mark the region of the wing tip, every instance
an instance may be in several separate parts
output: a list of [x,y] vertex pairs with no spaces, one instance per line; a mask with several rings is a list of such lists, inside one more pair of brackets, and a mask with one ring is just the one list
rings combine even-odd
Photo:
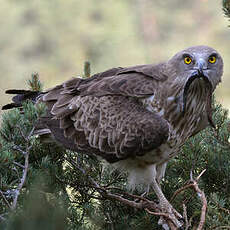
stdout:
[[13,108],[17,108],[21,106],[20,105],[15,103],[12,103],[4,105],[1,109],[4,110],[8,110]]
[[29,90],[22,90],[18,89],[20,90],[16,89],[8,89],[10,90],[6,90],[5,93],[8,94],[22,94],[27,93],[32,91]]

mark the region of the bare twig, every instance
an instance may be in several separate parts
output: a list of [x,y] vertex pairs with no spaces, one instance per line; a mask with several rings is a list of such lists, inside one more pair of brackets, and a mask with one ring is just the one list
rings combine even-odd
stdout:
[[1,190],[0,189],[0,193],[2,197],[4,202],[7,206],[9,208],[10,208],[10,204]]
[[193,183],[195,191],[199,194],[200,199],[202,200],[202,208],[201,213],[199,226],[198,226],[197,230],[199,230],[203,229],[203,226],[205,222],[205,219],[207,207],[207,200],[203,191],[199,189],[201,188],[198,187],[197,181],[194,180]]
[[204,173],[205,173],[206,169],[205,169],[197,176],[196,180],[197,182]]
[[[172,202],[178,194],[185,190],[189,188],[194,187],[194,184],[190,182],[192,182],[194,181],[192,173],[192,171],[190,171],[190,181],[189,180],[190,184],[188,184],[177,190],[176,190],[170,200],[170,202]],[[195,180],[197,182],[204,173],[206,170],[205,168],[197,177]]]
[[27,137],[27,141],[29,141],[33,134],[35,129],[35,126],[33,126],[28,136]]
[[[24,153],[25,160],[24,161],[24,167],[22,177],[20,183],[18,185],[16,190],[15,191],[15,197],[14,197],[12,205],[11,204],[11,209],[14,210],[15,210],[15,209],[17,205],[18,198],[20,194],[22,188],[25,182],[28,170],[29,162],[29,151],[31,147],[31,146],[27,146],[26,151],[21,151],[23,150],[19,151]],[[28,143],[26,144],[28,145]]]
[[185,230],[188,230],[190,226],[188,220],[187,212],[187,208],[184,202],[183,205],[183,215],[185,222]]
[[169,214],[165,213],[157,212],[153,212],[151,211],[147,208],[145,208],[145,212],[146,210],[149,214],[158,216],[162,216],[166,218],[167,219],[171,218],[170,217]]
[[110,193],[106,193],[102,196],[108,197],[106,198],[119,201],[128,206],[130,206],[134,208],[141,209],[143,209],[145,206],[146,205],[142,202],[137,202],[129,200],[124,198],[119,195]]
[[25,150],[24,152],[18,145],[14,145],[13,148],[13,149],[18,151],[24,155],[26,155],[27,154]]
[[170,200],[170,202],[172,202],[178,194],[187,189],[194,186],[192,185],[194,184],[188,184],[183,187],[175,191],[173,195]]
[[148,202],[150,201],[146,198],[142,196],[139,196],[134,194],[128,193],[121,189],[122,188],[112,187],[107,187],[109,188],[105,188],[111,190],[112,189],[117,190],[123,194],[135,199],[142,200]]
[[19,163],[14,161],[13,164],[14,164],[24,169],[24,166],[23,165]]
[[205,222],[205,219],[207,207],[207,200],[203,191],[201,190],[200,189],[198,185],[198,181],[202,175],[203,175],[206,170],[205,168],[197,177],[194,181],[192,171],[190,171],[190,179],[193,186],[192,186],[195,191],[196,191],[202,202],[202,206],[200,220],[199,224],[197,228],[197,230],[202,230]]

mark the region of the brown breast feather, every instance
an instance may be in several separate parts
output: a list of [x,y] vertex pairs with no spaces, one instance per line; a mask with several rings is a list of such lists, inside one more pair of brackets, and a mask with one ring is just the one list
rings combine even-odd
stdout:
[[159,83],[166,80],[166,76],[161,73],[161,69],[162,65],[155,66],[149,65],[124,68],[115,68],[93,76],[87,79],[74,78],[48,91],[40,100],[44,102],[48,105],[47,117],[43,117],[43,122],[48,126],[58,142],[60,142],[67,148],[84,153],[100,155],[108,161],[113,162],[138,155],[143,155],[147,152],[159,146],[167,140],[168,134],[168,124],[163,118],[152,112],[148,111],[138,99],[147,97],[154,94],[157,88]]

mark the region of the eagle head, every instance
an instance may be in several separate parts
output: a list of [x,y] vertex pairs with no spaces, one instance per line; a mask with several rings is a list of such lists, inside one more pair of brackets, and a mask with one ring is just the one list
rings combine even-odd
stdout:
[[210,47],[206,46],[193,46],[178,53],[171,58],[168,62],[169,66],[173,69],[174,83],[178,84],[183,88],[181,97],[182,109],[182,114],[184,115],[186,111],[186,106],[188,97],[192,95],[188,93],[191,88],[194,88],[195,93],[201,93],[198,91],[205,91],[207,96],[207,109],[209,121],[212,126],[214,125],[211,119],[211,100],[212,94],[216,87],[221,81],[221,77],[223,73],[223,62],[222,58],[216,50]]

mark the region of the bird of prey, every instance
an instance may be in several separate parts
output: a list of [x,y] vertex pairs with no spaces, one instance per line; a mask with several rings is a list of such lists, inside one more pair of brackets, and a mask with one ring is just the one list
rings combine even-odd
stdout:
[[140,184],[153,188],[159,200],[162,211],[170,214],[176,226],[180,227],[179,215],[172,207],[164,196],[159,184],[165,173],[167,162],[178,153],[180,148],[188,138],[198,133],[209,125],[213,126],[211,104],[212,94],[221,79],[223,72],[223,61],[219,53],[213,48],[206,46],[194,46],[179,52],[167,61],[156,65],[140,65],[126,68],[118,67],[96,74],[89,78],[73,78],[43,93],[20,90],[9,90],[5,93],[13,94],[18,93],[13,99],[13,103],[2,107],[6,109],[20,106],[21,102],[29,98],[36,103],[44,102],[47,107],[47,115],[40,119],[44,127],[43,132],[51,134],[57,142],[61,143],[64,147],[81,153],[97,155],[119,168],[128,172],[129,183],[134,187]]

